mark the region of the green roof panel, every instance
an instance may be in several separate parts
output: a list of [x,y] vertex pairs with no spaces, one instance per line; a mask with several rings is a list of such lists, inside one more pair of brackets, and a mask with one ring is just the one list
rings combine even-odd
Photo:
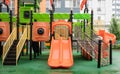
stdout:
[[34,13],[33,16],[34,19],[40,22],[50,22],[50,18],[49,14],[43,13]]
[[66,13],[55,13],[54,15],[54,19],[69,19],[70,18],[70,14]]
[[75,14],[74,15],[74,19],[91,19],[91,15],[89,14],[83,14],[77,13]]
[[10,17],[9,13],[5,13],[7,12],[3,13],[0,13],[0,17],[1,21],[5,22],[9,22],[10,21]]

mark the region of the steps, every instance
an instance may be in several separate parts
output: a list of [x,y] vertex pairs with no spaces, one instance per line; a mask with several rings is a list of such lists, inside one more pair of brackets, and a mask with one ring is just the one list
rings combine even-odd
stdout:
[[9,51],[4,61],[3,65],[16,65],[16,47],[18,43],[18,41],[16,39],[11,46]]

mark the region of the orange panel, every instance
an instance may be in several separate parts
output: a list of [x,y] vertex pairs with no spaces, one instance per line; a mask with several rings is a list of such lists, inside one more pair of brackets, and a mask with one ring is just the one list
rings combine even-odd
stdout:
[[8,22],[0,22],[0,29],[3,31],[0,35],[0,41],[6,41],[10,34],[10,27]]
[[[32,36],[32,40],[35,41],[48,41],[50,36],[49,35],[49,23],[41,22],[35,22],[33,23]],[[39,30],[39,34],[38,32]]]
[[103,37],[104,39],[105,30],[99,30],[99,35]]
[[52,22],[52,35],[54,32],[55,26],[60,25],[64,25],[68,26],[69,30],[70,30],[70,34],[72,34],[72,29],[71,22],[67,22],[63,20],[60,20],[56,22]]

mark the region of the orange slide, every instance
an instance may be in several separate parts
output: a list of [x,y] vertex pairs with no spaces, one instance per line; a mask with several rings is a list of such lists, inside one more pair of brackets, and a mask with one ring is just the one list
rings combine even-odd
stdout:
[[104,42],[102,45],[102,50],[103,48],[102,52],[103,50],[103,56],[104,58],[108,56],[108,52],[106,50],[109,45],[109,41],[112,40],[112,44],[115,44],[116,40],[116,36],[113,34],[106,32],[104,31],[106,30],[99,30],[98,35],[102,37],[102,39]]
[[58,67],[68,68],[72,66],[73,64],[72,48],[71,43],[71,39],[70,36],[68,40],[64,40],[61,38],[57,40],[56,41],[53,37],[52,39],[50,53],[48,61],[48,65],[53,68],[60,68]]
[[102,37],[104,42],[107,44],[109,44],[109,40],[112,40],[112,43],[115,44],[116,40],[116,36],[113,34],[106,32],[104,31],[106,30],[99,30],[98,35]]

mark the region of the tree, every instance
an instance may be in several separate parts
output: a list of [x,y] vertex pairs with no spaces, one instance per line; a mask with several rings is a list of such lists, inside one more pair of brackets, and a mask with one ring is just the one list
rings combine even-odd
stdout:
[[116,35],[116,39],[119,40],[120,40],[120,33],[119,26],[120,24],[117,19],[113,18],[112,18],[110,27],[109,28],[109,32],[115,35]]

